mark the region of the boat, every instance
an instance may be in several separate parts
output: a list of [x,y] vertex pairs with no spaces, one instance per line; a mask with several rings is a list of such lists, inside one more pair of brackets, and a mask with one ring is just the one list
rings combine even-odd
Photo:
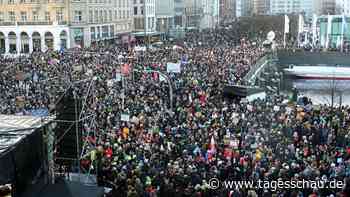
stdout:
[[284,70],[285,73],[294,76],[298,79],[315,80],[350,80],[350,67],[328,66],[290,66],[289,68],[285,69]]

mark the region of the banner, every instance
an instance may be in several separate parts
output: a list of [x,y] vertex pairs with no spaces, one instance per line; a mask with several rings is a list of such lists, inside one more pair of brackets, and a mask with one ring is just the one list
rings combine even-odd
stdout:
[[83,66],[81,65],[75,65],[74,67],[73,65],[73,70],[77,72],[81,72],[83,70]]
[[137,52],[142,51],[146,51],[146,47],[143,47],[137,46],[133,49]]
[[130,121],[130,117],[129,114],[121,114],[121,121],[129,122]]
[[33,76],[33,80],[34,82],[38,82],[39,78],[38,74],[34,71]]
[[179,63],[169,63],[171,62],[167,63],[167,72],[170,73],[180,73],[181,71],[181,64]]
[[30,115],[37,117],[45,117],[49,116],[49,112],[47,108],[41,108],[39,109],[31,110],[30,113]]
[[107,87],[112,87],[113,86],[114,80],[112,78],[111,80],[107,80]]
[[52,60],[51,58],[48,62],[50,65],[54,65],[59,63],[59,60],[54,58]]

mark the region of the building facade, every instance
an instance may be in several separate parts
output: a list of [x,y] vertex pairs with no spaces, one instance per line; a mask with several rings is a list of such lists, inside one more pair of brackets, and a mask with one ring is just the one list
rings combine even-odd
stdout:
[[209,28],[215,28],[220,22],[219,13],[220,15],[220,5],[219,0],[202,0],[202,4],[203,14],[201,18],[201,21],[200,28],[204,29]]
[[[70,15],[71,19],[70,26],[72,37],[74,41],[73,46],[76,45],[85,46],[84,43],[89,47],[90,43],[113,39],[122,39],[123,36],[127,35],[132,32],[133,28],[133,24],[132,3],[130,0],[72,0],[79,2],[74,2],[72,6],[70,6]],[[82,41],[80,40],[83,35]]]
[[301,1],[303,0],[271,0],[270,5],[270,11],[272,15],[277,15],[295,13],[301,13],[302,11],[302,3]]
[[235,14],[236,18],[238,18],[242,16],[243,16],[242,9],[243,6],[242,5],[243,0],[235,0]]
[[110,39],[115,39],[119,34],[130,33],[132,29],[132,24],[131,5],[128,0],[75,0],[71,1],[65,0],[0,0],[0,53],[11,54],[30,53],[34,51],[59,50],[63,48],[80,47],[90,46],[92,42]]
[[70,30],[68,24],[69,19],[67,14],[69,13],[64,1],[58,1],[52,2],[48,1],[42,2],[39,0],[32,0],[28,2],[21,0],[2,0],[0,3],[0,53],[10,54],[29,53],[35,51],[39,51],[49,49],[58,49],[62,46],[69,46],[71,41]]
[[270,12],[270,0],[253,0],[253,14],[256,15],[268,15]]
[[133,0],[133,5],[134,25],[134,30],[137,32],[144,32],[146,29],[146,32],[155,32],[156,30],[156,0]]
[[[331,48],[338,48],[341,46],[342,42],[349,42],[350,40],[350,28],[344,28],[345,27],[349,27],[350,25],[350,18],[345,16],[344,27],[343,26],[343,15],[331,15],[331,18],[327,16],[329,15],[318,16],[318,20],[320,27],[320,37],[319,42],[322,47],[326,47],[327,45]],[[328,19],[330,18],[331,20],[331,28],[329,29],[328,26]],[[330,34],[328,34],[328,29],[329,31],[330,30]]]
[[175,7],[174,0],[156,0],[156,30],[160,32],[164,32],[168,33],[170,30],[174,28],[175,11]]
[[334,15],[336,12],[336,0],[314,0],[314,6],[316,7],[315,12],[318,15],[328,15],[326,14]]
[[246,17],[247,16],[252,16],[253,12],[253,0],[241,0],[241,7],[242,13],[241,11],[242,16]]
[[319,3],[321,2],[316,2],[319,0],[270,0],[270,12],[272,15],[293,14],[303,14],[307,19],[311,19],[314,13],[318,13],[316,11],[321,4]]
[[201,17],[203,14],[203,4],[202,0],[186,0],[185,4],[186,28],[198,28],[200,27]]
[[341,14],[350,15],[350,1],[348,0],[336,0],[335,10],[336,14]]
[[185,27],[186,23],[185,8],[185,4],[186,0],[174,0],[174,4],[175,14],[174,22],[175,28],[180,28]]
[[220,0],[220,20],[221,22],[230,21],[235,18],[235,0]]
[[322,13],[324,14],[328,14],[332,15],[335,14],[336,4],[335,0],[322,0],[322,5],[321,3],[322,9]]
[[314,13],[315,13],[314,0],[301,0],[301,10],[304,15],[305,15],[306,19],[310,19],[312,18]]

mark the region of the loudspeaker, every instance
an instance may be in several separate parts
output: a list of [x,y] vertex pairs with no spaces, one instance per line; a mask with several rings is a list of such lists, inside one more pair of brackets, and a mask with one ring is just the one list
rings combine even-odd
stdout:
[[55,130],[56,140],[56,148],[57,146],[56,158],[58,158],[57,163],[67,165],[71,165],[74,160],[76,161],[78,154],[81,155],[82,145],[82,122],[78,120],[80,114],[82,106],[82,101],[79,97],[75,98],[72,89],[69,89],[61,100],[57,105],[56,109],[57,113],[57,126]]
[[246,87],[238,86],[225,86],[223,89],[223,94],[224,98],[234,99],[239,98],[243,98],[247,96],[248,94],[248,89]]

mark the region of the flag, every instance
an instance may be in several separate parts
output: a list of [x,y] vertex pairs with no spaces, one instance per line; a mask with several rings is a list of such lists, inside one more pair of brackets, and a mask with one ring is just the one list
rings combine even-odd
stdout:
[[341,43],[342,39],[341,37],[343,36],[337,36],[336,47],[339,48],[341,47]]
[[348,25],[345,14],[343,14],[343,27],[342,25],[343,31],[344,36],[347,30],[348,26]]
[[113,152],[111,148],[107,148],[105,151],[105,154],[107,158],[111,158],[113,154]]
[[228,195],[228,197],[233,197],[233,191],[231,190]]
[[299,13],[298,28],[298,44],[300,48],[301,44],[301,34],[303,33],[304,29],[304,19],[302,15],[300,14]]
[[63,45],[61,45],[59,52],[60,53],[64,53],[65,49]]
[[327,29],[327,34],[326,45],[327,50],[329,47],[330,38],[332,29],[332,22],[333,16],[328,14],[328,18]]
[[347,27],[347,23],[346,18],[344,13],[343,12],[342,19],[342,28],[341,35],[341,39],[340,43],[341,51],[343,51],[344,45],[344,40],[345,34]]
[[315,14],[313,14],[312,30],[312,39],[314,47],[316,45],[317,31],[317,15]]
[[216,152],[215,143],[214,137],[212,136],[209,146],[208,151],[207,149],[206,155],[205,157],[207,162],[210,163],[213,159]]
[[215,141],[213,136],[212,135],[209,147],[209,150],[213,153],[217,152],[216,151],[216,146]]
[[213,160],[213,156],[214,154],[209,150],[208,149],[205,156],[205,160],[208,164],[209,163]]
[[304,18],[300,13],[299,15],[298,30],[298,32],[299,34],[303,32],[304,30]]
[[290,22],[289,18],[286,14],[285,16],[285,20],[284,33],[284,48],[286,48],[286,34],[289,33],[290,29],[289,31],[290,27],[289,26]]
[[167,150],[170,151],[172,150],[171,145],[168,141],[167,146]]
[[201,154],[201,150],[197,145],[196,147],[193,151],[193,154],[196,155],[197,153]]
[[287,33],[289,33],[290,29],[289,31],[290,27],[290,20],[288,16],[286,14],[285,16],[285,27],[284,31],[285,35]]
[[160,82],[165,81],[167,80],[161,75],[159,75],[159,81],[162,81]]
[[232,158],[232,149],[230,148],[226,148],[225,147],[224,152],[223,154],[226,159],[229,160]]
[[321,41],[320,41],[322,46],[325,47],[326,45],[326,40],[325,35],[321,35],[321,39],[320,37]]
[[153,72],[152,76],[154,81],[158,81],[159,79],[159,74],[155,72]]

